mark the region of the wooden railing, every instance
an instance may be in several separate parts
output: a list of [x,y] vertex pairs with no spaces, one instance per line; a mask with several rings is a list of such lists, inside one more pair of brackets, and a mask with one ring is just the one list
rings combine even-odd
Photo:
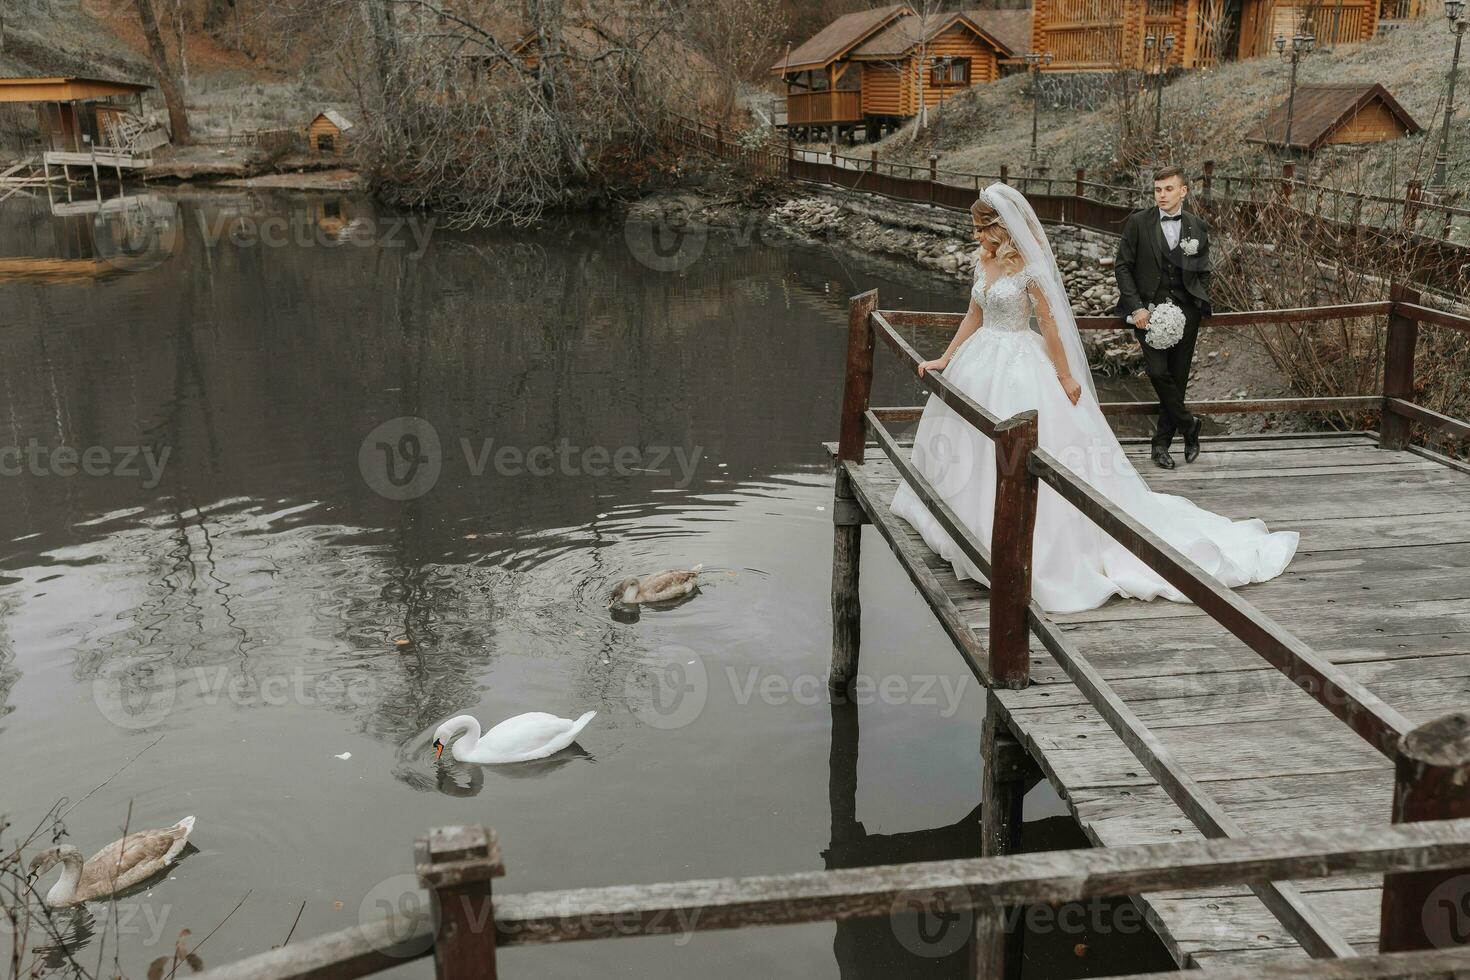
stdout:
[[791,93],[786,98],[786,124],[821,124],[841,122],[857,122],[863,119],[861,107],[861,92],[857,90],[831,90],[809,93]]
[[[497,951],[503,947],[601,939],[674,935],[725,929],[895,916],[918,909],[946,914],[987,911],[998,906],[1066,902],[1155,891],[1411,871],[1430,878],[1450,878],[1470,867],[1470,819],[1424,821],[1370,830],[1063,851],[786,874],[565,890],[494,896],[490,884],[505,871],[495,833],[482,827],[441,827],[415,844],[415,876],[430,891],[427,904],[404,895],[404,907],[380,920],[286,946],[198,974],[201,980],[350,980],[432,955],[439,980],[498,978]],[[1470,953],[1463,949],[1436,950],[1426,941],[1413,951],[1395,951],[1356,963],[1352,978],[1449,978],[1470,967]],[[1254,967],[1249,974],[1207,973],[1210,977],[1344,978],[1348,974],[1291,965]],[[1400,910],[1384,906],[1385,930],[1400,911],[1422,919],[1421,907]],[[1134,975],[1119,980],[1159,980],[1168,975]],[[1470,773],[1470,756],[1461,765]]]
[[[1038,417],[1032,410],[1002,421],[957,389],[939,372],[926,372],[920,383],[994,444],[997,474],[991,549],[987,549],[914,465],[886,425],[919,419],[921,408],[869,408],[875,338],[881,338],[904,361],[916,368],[922,358],[895,328],[959,325],[961,314],[879,310],[876,290],[851,299],[849,350],[838,457],[837,498],[852,484],[845,467],[862,463],[868,433],[989,586],[989,630],[984,659],[961,647],[970,667],[987,687],[1023,688],[1029,683],[1030,637],[1034,634],[1090,703],[1206,838],[1242,837],[1240,826],[1181,766],[1031,597],[1032,540],[1039,486],[1043,482],[1389,759],[1398,759],[1410,727],[1405,717],[1254,606],[1228,589],[1038,445]],[[1376,410],[1381,412],[1380,446],[1425,451],[1410,444],[1410,425],[1416,422],[1470,438],[1470,426],[1414,403],[1414,349],[1421,323],[1470,333],[1470,318],[1420,306],[1418,294],[1396,286],[1389,301],[1317,308],[1216,314],[1209,326],[1324,322],[1356,317],[1388,316],[1383,391],[1342,397],[1190,403],[1192,411],[1281,411]],[[1290,883],[1261,883],[1251,889],[1307,951],[1316,956],[1346,957],[1355,953],[1336,927],[1313,909]],[[856,660],[843,633],[848,624],[835,615],[831,686],[843,691],[855,672]],[[850,529],[839,527],[834,567],[834,614],[844,591],[842,534]],[[1104,403],[1106,414],[1151,413],[1156,404]],[[1080,329],[1117,329],[1117,318],[1082,317]],[[1391,877],[1384,909],[1400,901]]]
[[[1091,179],[1083,168],[1067,172],[1002,166],[994,173],[941,169],[932,154],[926,165],[879,159],[876,149],[863,156],[840,153],[834,142],[827,151],[796,150],[791,143],[756,157],[720,126],[666,112],[660,127],[678,142],[718,157],[752,162],[761,172],[965,211],[983,186],[996,180],[1021,189],[1044,222],[1075,224],[1114,235],[1134,209],[1152,204],[1152,181],[1131,185]],[[1296,163],[1285,161],[1278,173],[1219,174],[1213,161],[1205,161],[1192,191],[1202,200],[1217,204],[1272,204],[1287,213],[1345,227],[1369,227],[1409,237],[1414,246],[1440,249],[1429,265],[1470,266],[1470,209],[1462,197],[1429,195],[1419,181],[1408,181],[1402,195],[1371,194],[1297,177]]]

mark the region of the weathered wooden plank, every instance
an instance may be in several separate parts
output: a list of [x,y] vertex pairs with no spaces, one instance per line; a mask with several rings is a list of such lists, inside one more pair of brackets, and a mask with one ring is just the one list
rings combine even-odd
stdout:
[[[1461,948],[1422,952],[1375,955],[1371,944],[1362,944],[1365,955],[1349,960],[1311,960],[1298,950],[1271,948],[1254,951],[1234,951],[1216,956],[1196,954],[1193,958],[1203,970],[1199,980],[1462,980],[1470,968],[1470,954]],[[1116,976],[1111,980],[1178,980],[1179,973],[1153,973]]]
[[[1317,717],[1254,723],[1162,729],[1158,737],[1178,759],[1182,767],[1200,782],[1258,776],[1274,776],[1339,773],[1387,765],[1385,759],[1337,720]],[[1149,781],[1132,755],[1115,737],[1037,726],[1019,729],[1028,745],[1044,755],[1063,783],[1071,789],[1105,785],[1141,785]],[[1121,775],[1133,771],[1134,778]]]

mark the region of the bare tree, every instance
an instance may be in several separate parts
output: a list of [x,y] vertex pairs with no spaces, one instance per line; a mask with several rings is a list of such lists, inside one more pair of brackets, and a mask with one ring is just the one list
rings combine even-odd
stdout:
[[183,94],[169,64],[167,52],[151,0],[135,0],[142,27],[169,114],[171,135],[176,144],[186,144],[192,141]]
[[728,118],[734,108],[740,84],[751,79],[757,70],[769,61],[774,42],[787,30],[788,17],[782,0],[723,0],[691,9],[687,33],[709,60],[718,94],[718,113],[723,118]]

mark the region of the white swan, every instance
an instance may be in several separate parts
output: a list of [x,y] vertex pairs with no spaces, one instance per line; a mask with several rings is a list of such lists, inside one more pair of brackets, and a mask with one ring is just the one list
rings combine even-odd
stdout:
[[196,820],[191,814],[169,828],[135,832],[106,846],[84,862],[80,851],[72,845],[59,845],[41,852],[31,862],[30,877],[37,878],[59,862],[63,865],[62,875],[45,896],[45,904],[54,907],[70,906],[111,895],[147,879],[172,863],[183,849]]
[[574,721],[543,712],[528,712],[501,721],[482,735],[478,721],[471,715],[459,715],[443,723],[435,733],[436,758],[440,757],[446,746],[450,747],[452,757],[459,761],[493,764],[529,761],[546,757],[572,744],[580,732],[596,715],[596,711],[587,711]]

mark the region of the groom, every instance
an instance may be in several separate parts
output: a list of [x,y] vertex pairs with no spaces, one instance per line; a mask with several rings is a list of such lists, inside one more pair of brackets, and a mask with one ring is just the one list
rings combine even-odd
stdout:
[[[1126,221],[1115,261],[1115,275],[1120,297],[1116,313],[1132,325],[1143,350],[1146,371],[1160,400],[1158,424],[1151,441],[1151,460],[1164,470],[1176,466],[1169,450],[1175,432],[1183,432],[1186,463],[1198,458],[1201,419],[1188,412],[1185,397],[1199,323],[1212,312],[1207,288],[1210,274],[1208,228],[1200,217],[1181,208],[1189,190],[1181,168],[1169,165],[1154,173],[1155,207],[1135,211]],[[1183,336],[1173,347],[1158,350],[1145,342],[1150,303],[1158,303],[1169,299],[1185,313],[1186,323]]]

